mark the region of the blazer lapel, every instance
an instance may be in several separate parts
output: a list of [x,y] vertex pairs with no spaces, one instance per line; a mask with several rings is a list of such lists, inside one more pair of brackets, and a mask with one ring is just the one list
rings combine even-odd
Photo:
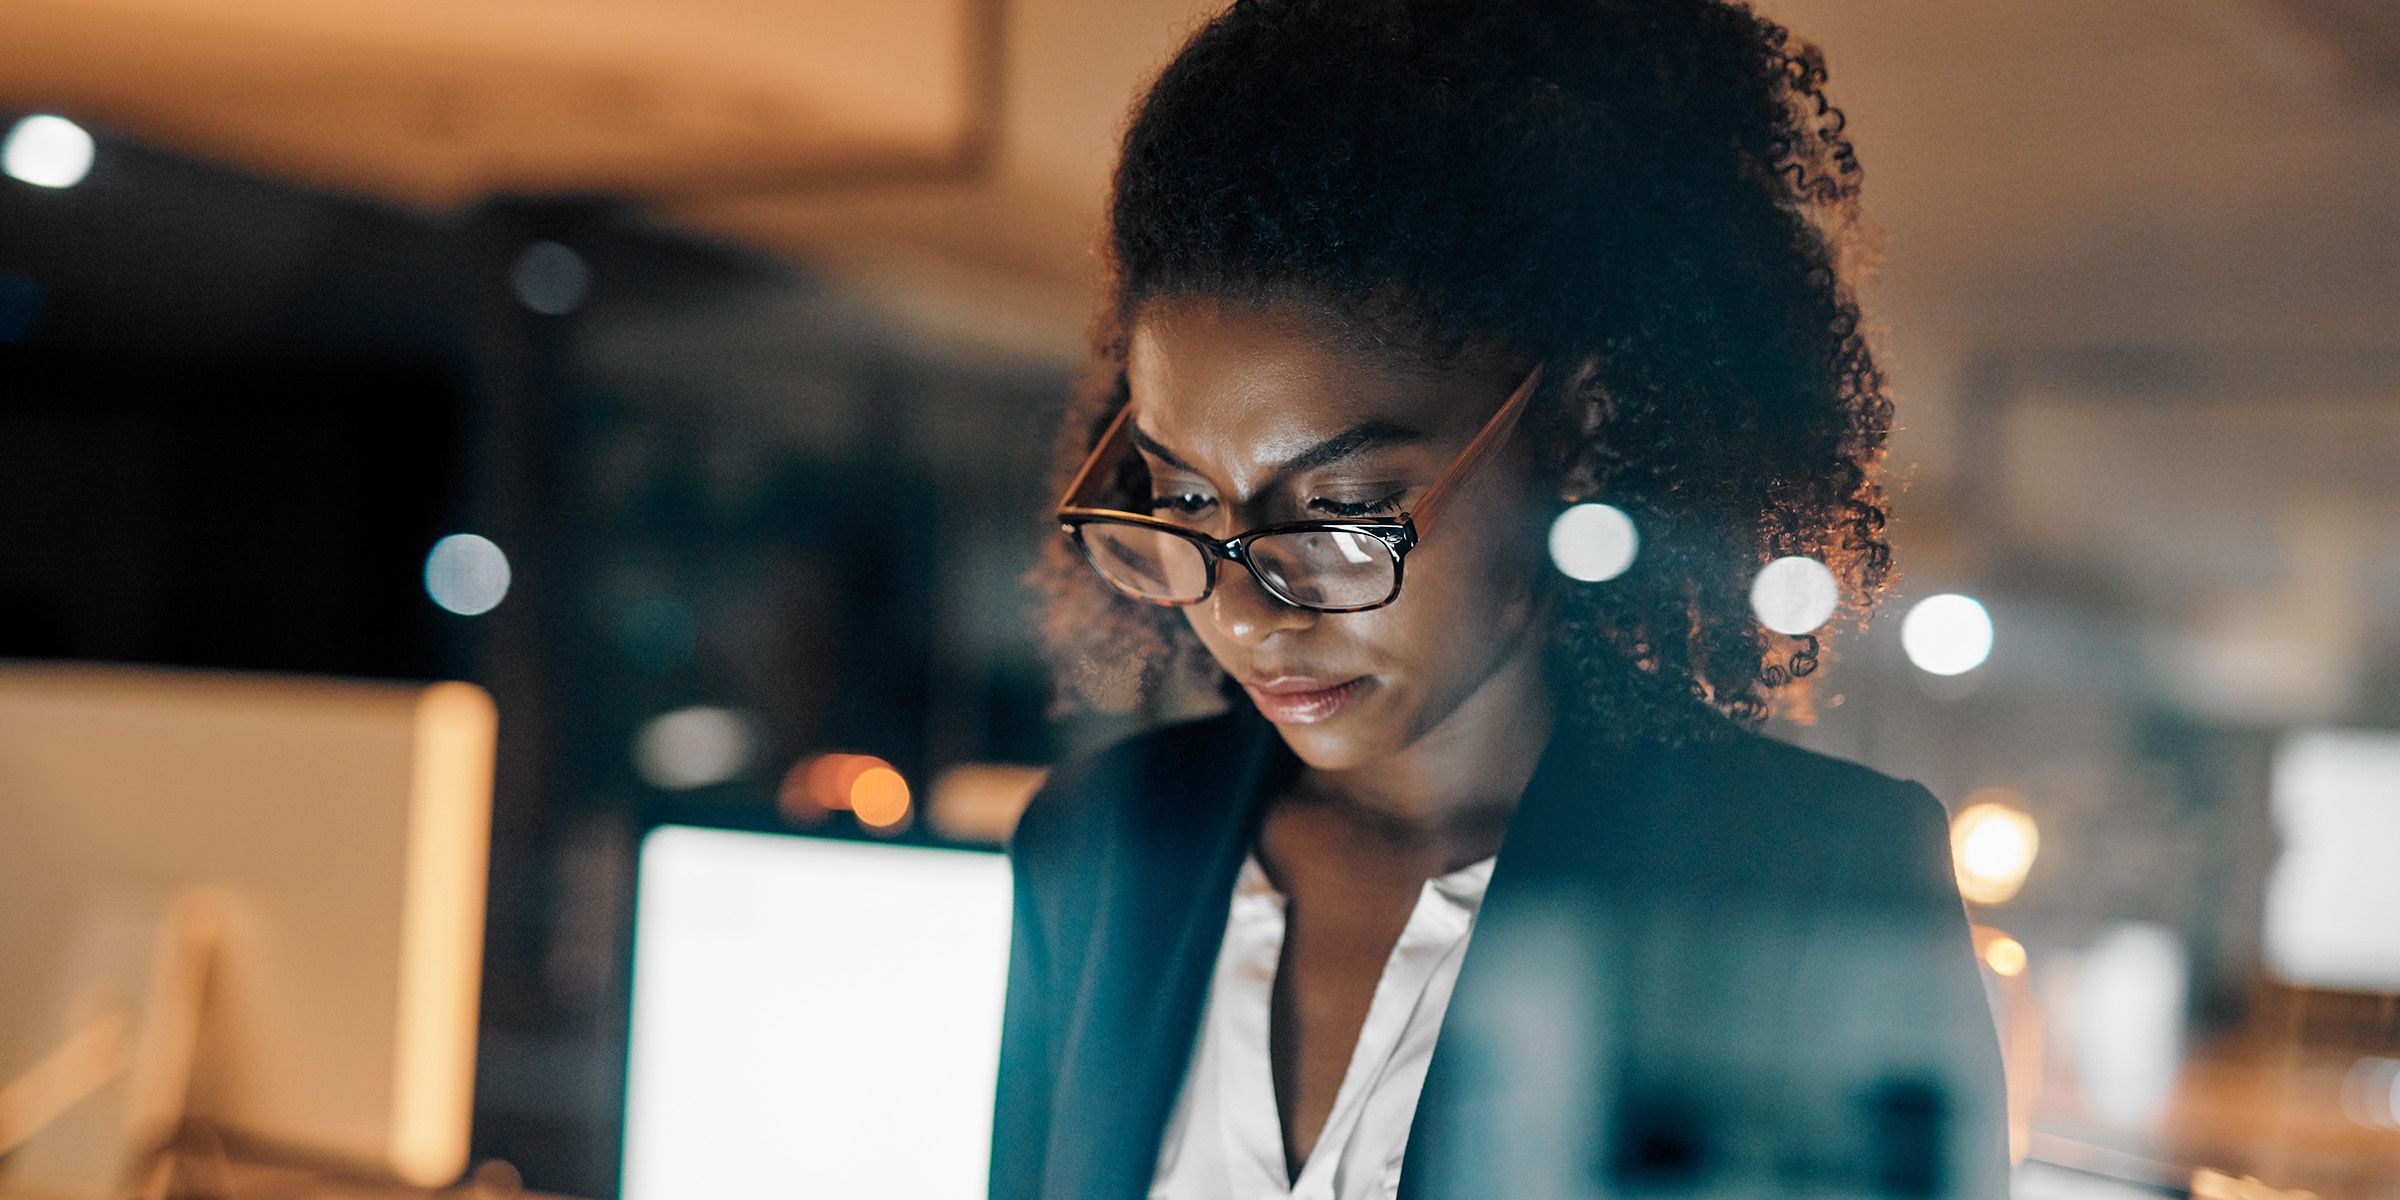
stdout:
[[1044,1187],[1046,1200],[1122,1200],[1147,1194],[1167,1119],[1183,1079],[1228,917],[1231,889],[1256,823],[1282,743],[1262,716],[1245,703],[1196,729],[1197,736],[1166,743],[1155,760],[1141,764],[1121,836],[1108,841],[1110,859],[1097,874],[1100,905],[1066,1044],[1075,1048],[1062,1063]]

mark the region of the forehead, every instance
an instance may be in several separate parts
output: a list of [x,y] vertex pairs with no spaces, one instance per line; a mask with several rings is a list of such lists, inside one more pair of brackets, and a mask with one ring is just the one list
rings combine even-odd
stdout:
[[1476,408],[1488,371],[1434,372],[1366,353],[1329,334],[1316,321],[1292,311],[1192,300],[1148,307],[1130,330],[1127,367],[1132,419],[1137,428],[1197,466],[1238,479],[1362,423],[1378,422],[1424,432],[1435,442],[1470,431],[1487,414]]

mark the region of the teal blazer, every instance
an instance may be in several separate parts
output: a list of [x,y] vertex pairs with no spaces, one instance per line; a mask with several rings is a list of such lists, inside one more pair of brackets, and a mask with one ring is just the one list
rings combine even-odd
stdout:
[[[1802,1192],[2005,1200],[2006,1115],[1996,1035],[1952,872],[1945,810],[1923,787],[1742,730],[1702,744],[1611,746],[1562,724],[1543,752],[1501,846],[1412,1124],[1399,1184],[1402,1200],[1620,1196],[1667,1192],[1766,1197]],[[1146,1194],[1168,1115],[1193,1049],[1236,873],[1268,797],[1299,765],[1270,724],[1244,703],[1216,717],[1150,730],[1058,767],[1030,804],[1009,844],[1017,889],[993,1129],[990,1200],[1138,1200]]]

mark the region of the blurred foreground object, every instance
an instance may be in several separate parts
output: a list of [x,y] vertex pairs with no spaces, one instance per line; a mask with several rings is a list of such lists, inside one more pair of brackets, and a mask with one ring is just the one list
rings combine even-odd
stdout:
[[425,1186],[449,1183],[465,1168],[473,1075],[496,716],[490,697],[468,683],[413,685],[12,662],[0,671],[0,931],[0,1189],[57,1198],[116,1195],[189,1118],[222,1130],[229,1139]]
[[2028,951],[2018,939],[1996,927],[1976,923],[1969,929],[1977,955],[1985,970],[1984,981],[2000,1042],[2005,1079],[2010,1161],[2014,1164],[2023,1164],[2029,1152],[2032,1121],[2040,1096],[2043,1059],[2042,1018],[2032,991]]

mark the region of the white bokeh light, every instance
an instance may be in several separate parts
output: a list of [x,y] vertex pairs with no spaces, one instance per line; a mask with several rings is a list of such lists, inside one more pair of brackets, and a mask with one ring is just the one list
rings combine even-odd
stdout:
[[82,182],[92,167],[96,147],[90,134],[74,122],[56,115],[36,114],[20,119],[0,144],[0,169],[23,183],[50,188],[67,188]]
[[2400,1060],[2377,1056],[2366,1056],[2355,1060],[2345,1076],[2341,1092],[2343,1112],[2355,1122],[2370,1128],[2400,1130]]
[[571,248],[554,241],[534,241],[518,255],[511,272],[512,289],[522,304],[536,312],[553,316],[565,315],[580,307],[589,293],[590,271],[583,257]]
[[2400,872],[2393,871],[2393,847],[2400,846],[2400,735],[2376,730],[2313,728],[2294,731],[2279,740],[2272,762],[2270,800],[2280,852],[2266,882],[2264,915],[2264,963],[2279,978],[2303,986],[2371,993],[2400,992],[2400,910]]
[[484,614],[499,605],[509,590],[511,575],[508,559],[496,544],[478,535],[461,533],[441,538],[427,556],[424,573],[426,591],[436,604],[453,613],[469,616]]
[[1839,586],[1829,568],[1817,560],[1803,556],[1791,556],[1773,560],[1758,573],[1750,593],[1751,607],[1761,623],[1771,630],[1791,636],[1806,635],[1825,624],[1834,615],[1840,600]]
[[1957,675],[1978,667],[1988,658],[1994,643],[1994,627],[1983,605],[1966,595],[1941,594],[1922,600],[1908,611],[1902,626],[1902,645],[1912,663],[1931,674],[1946,676]]
[[2177,932],[2156,923],[2126,922],[2105,927],[2083,953],[2073,989],[2063,999],[2072,1018],[2072,1028],[2062,1028],[2083,1081],[2082,1099],[2101,1125],[2129,1133],[2153,1133],[2171,1097],[2183,1057],[2184,1020],[2190,983],[2189,955]]
[[1556,568],[1569,577],[1584,582],[1600,582],[1616,578],[1628,569],[1638,553],[1639,537],[1632,519],[1617,507],[1600,503],[1580,503],[1567,508],[1554,521],[1548,536],[1548,549]]
[[758,739],[751,722],[741,713],[722,707],[692,706],[661,714],[644,723],[635,738],[634,757],[636,768],[647,782],[664,790],[686,790],[720,783],[738,776],[750,765]]

